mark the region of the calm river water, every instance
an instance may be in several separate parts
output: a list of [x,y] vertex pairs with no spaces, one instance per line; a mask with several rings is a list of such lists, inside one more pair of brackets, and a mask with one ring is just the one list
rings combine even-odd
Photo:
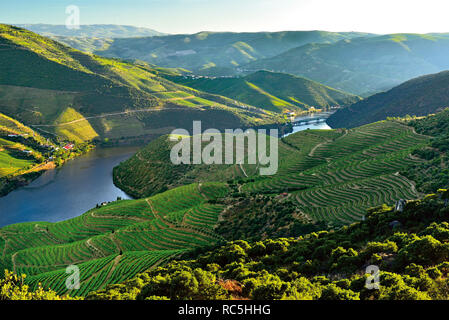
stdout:
[[103,148],[97,149],[85,155],[69,161],[60,168],[46,172],[29,185],[16,190],[4,197],[0,197],[0,227],[14,223],[34,221],[44,221],[55,222],[75,217],[94,207],[100,202],[116,200],[118,196],[127,199],[131,198],[118,188],[114,186],[112,178],[112,169],[121,162],[130,158],[140,147],[121,147],[119,148]]
[[[121,162],[130,158],[140,147],[119,147],[117,148],[109,148],[97,149],[88,154],[72,160],[56,170],[48,171],[27,186],[16,190],[4,197],[0,197],[0,226],[23,222],[40,221],[57,222],[78,216],[104,201],[113,201],[120,197],[124,199],[131,199],[128,195],[113,185],[112,169]],[[310,129],[330,129],[326,122],[294,126],[294,132]],[[323,118],[327,118],[329,114],[322,114]],[[307,116],[296,119],[306,119]]]

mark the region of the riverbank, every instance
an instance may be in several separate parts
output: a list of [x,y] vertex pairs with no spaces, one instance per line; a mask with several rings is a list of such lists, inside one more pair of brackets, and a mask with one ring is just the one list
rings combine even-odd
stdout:
[[38,163],[34,166],[32,168],[17,172],[13,175],[6,176],[0,178],[0,198],[6,196],[11,192],[17,189],[28,185],[47,171],[55,169],[64,165],[64,163],[89,152],[95,148],[95,146],[91,144],[84,144],[71,150],[59,149],[58,153],[48,157],[45,161]]
[[[20,185],[6,196],[0,198],[0,205],[3,213],[0,217],[0,226],[29,221],[44,221],[55,222],[72,218],[78,216],[104,202],[114,201],[118,198],[125,199],[134,198],[113,183],[113,168],[129,158],[142,147],[140,143],[133,145],[141,139],[127,139],[127,142],[134,146],[125,146],[120,142],[119,146],[109,147],[116,144],[115,140],[93,146],[87,153],[65,160],[64,164],[53,170],[46,170],[32,173],[36,175],[28,177],[25,185]],[[324,129],[325,123],[294,126],[290,123],[292,131],[296,132],[310,128],[315,129]]]
[[139,147],[131,147],[105,148],[98,147],[88,153],[75,158],[56,169],[43,172],[39,177],[27,185],[11,192],[7,196],[0,198],[0,227],[16,223],[38,221],[56,222],[76,217],[104,202],[116,201],[118,197],[125,200],[133,198],[115,186],[112,181],[112,169],[138,151]]
[[53,161],[47,162],[40,164],[24,173],[13,177],[7,178],[0,178],[0,197],[5,196],[14,190],[21,187],[25,186],[29,184],[34,180],[38,178],[42,173],[48,170],[54,170],[56,167],[55,163]]
[[[66,162],[86,154],[96,149],[101,148],[142,147],[146,144],[160,136],[160,134],[147,134],[149,135],[130,137],[125,137],[118,139],[106,139],[94,141],[90,143],[86,143],[76,146],[72,149],[66,151],[64,156],[59,155],[52,160],[46,159],[46,161],[36,164],[34,167],[23,172],[19,172],[14,175],[0,177],[0,198],[6,196],[11,192],[20,188],[27,186],[47,171],[62,167]],[[65,150],[60,148],[59,150]]]

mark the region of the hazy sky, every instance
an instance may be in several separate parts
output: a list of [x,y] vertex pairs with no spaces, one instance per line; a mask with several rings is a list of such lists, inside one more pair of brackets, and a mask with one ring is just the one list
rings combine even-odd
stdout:
[[65,8],[69,5],[77,5],[80,9],[81,24],[121,24],[147,27],[170,33],[192,33],[202,31],[266,31],[299,30],[359,31],[379,33],[414,32],[418,33],[439,32],[449,32],[449,0],[295,0],[68,0],[18,0],[12,1],[0,0],[0,22],[12,24],[17,23],[37,23],[64,24],[66,17]]

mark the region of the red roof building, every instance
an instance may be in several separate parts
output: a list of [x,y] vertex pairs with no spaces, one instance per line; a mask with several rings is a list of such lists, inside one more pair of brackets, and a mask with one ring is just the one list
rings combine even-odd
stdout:
[[74,145],[75,144],[67,144],[67,145],[63,147],[63,149],[68,150],[69,150],[73,149]]

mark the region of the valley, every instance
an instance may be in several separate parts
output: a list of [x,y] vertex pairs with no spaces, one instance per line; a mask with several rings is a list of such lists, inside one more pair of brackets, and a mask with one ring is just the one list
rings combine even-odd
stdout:
[[[280,150],[280,168],[278,174],[270,178],[242,177],[232,182],[199,182],[178,187],[152,196],[134,200],[121,200],[93,209],[78,217],[57,223],[42,222],[11,225],[0,229],[0,234],[3,244],[1,265],[6,268],[30,275],[27,281],[34,289],[39,282],[61,294],[67,293],[64,286],[65,270],[58,267],[75,263],[82,269],[82,290],[72,293],[76,295],[85,295],[91,291],[103,288],[108,284],[120,282],[196,247],[206,247],[226,241],[227,230],[220,226],[223,220],[233,224],[242,223],[241,216],[235,215],[242,199],[254,199],[256,205],[261,194],[265,195],[280,208],[287,206],[291,211],[283,219],[289,218],[293,224],[283,229],[286,234],[293,225],[312,225],[319,222],[335,227],[363,220],[366,209],[384,204],[393,205],[398,198],[415,199],[419,194],[412,182],[397,173],[420,160],[410,157],[412,150],[426,146],[429,137],[414,133],[412,128],[400,123],[389,121],[381,122],[351,130],[305,130],[283,138]],[[283,222],[271,216],[272,212],[265,212],[256,217],[265,227],[259,229],[256,222],[246,225],[264,239],[278,233],[276,225]]]
[[445,33],[416,34],[412,33],[375,34],[355,32],[337,33],[318,31],[304,32],[250,33],[226,33],[202,32],[190,35],[172,35],[138,38],[125,38],[109,39],[107,44],[87,38],[77,37],[65,38],[61,32],[58,40],[75,48],[87,50],[106,57],[117,57],[133,61],[141,61],[169,68],[179,68],[197,75],[217,77],[225,77],[246,76],[262,70],[294,75],[313,80],[338,90],[365,97],[388,90],[410,79],[429,74],[449,70],[449,66],[445,58],[449,50],[449,35]]
[[[0,25],[0,102],[2,112],[30,125],[48,125],[48,130],[64,139],[78,143],[95,140],[112,139],[168,133],[175,128],[184,127],[194,119],[217,119],[211,126],[216,128],[243,127],[271,124],[281,124],[286,122],[281,116],[220,96],[177,85],[159,76],[159,73],[172,73],[172,70],[152,67],[147,64],[133,64],[117,59],[109,59],[81,52],[26,30],[6,25]],[[137,110],[151,110],[151,112],[132,112]]]
[[169,76],[169,80],[200,90],[222,95],[232,99],[259,106],[260,108],[279,113],[287,113],[291,112],[297,115],[330,110],[332,107],[347,106],[359,101],[362,99],[349,93],[342,92],[307,79],[293,76],[286,74],[263,71],[259,71],[244,77],[228,77],[222,78],[187,76]]
[[[200,32],[192,34],[169,34],[145,28],[122,25],[85,25],[70,31],[62,25],[0,25],[0,272],[0,300],[20,299],[141,300],[191,299],[273,300],[277,299],[344,300],[449,299],[448,281],[449,241],[449,124],[449,67],[445,53],[449,51],[449,34],[378,34],[355,32],[301,31],[269,32]],[[367,288],[368,266],[379,267],[382,285],[377,291]],[[67,285],[69,267],[79,271],[78,287]],[[278,129],[279,134],[261,131],[253,134],[245,129]],[[262,171],[272,165],[277,169],[266,176]],[[176,163],[176,156],[190,161]],[[193,129],[200,122],[200,134]]]
[[[0,227],[21,222],[43,221],[56,222],[76,217],[103,202],[115,201],[119,197],[124,200],[133,198],[115,186],[113,180],[113,168],[117,166],[122,162],[130,158],[141,149],[141,145],[131,146],[122,145],[117,147],[98,147],[85,155],[79,156],[69,161],[59,168],[45,172],[28,185],[20,188],[0,198],[0,206],[7,214],[0,216]],[[297,132],[311,128],[323,128],[326,123],[317,123],[313,124],[306,124],[292,127]],[[119,186],[133,194],[132,190],[116,181]],[[139,198],[139,193],[134,195]]]

